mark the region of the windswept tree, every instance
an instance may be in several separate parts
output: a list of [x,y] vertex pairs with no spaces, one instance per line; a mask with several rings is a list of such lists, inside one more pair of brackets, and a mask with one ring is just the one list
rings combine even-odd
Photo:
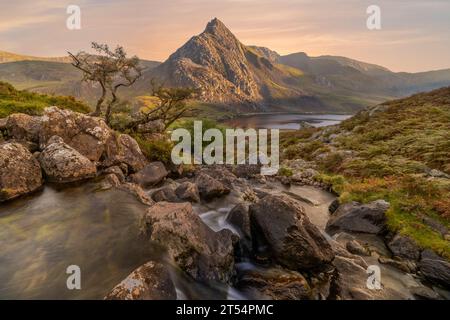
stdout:
[[151,82],[152,88],[151,95],[157,99],[157,103],[154,107],[142,110],[135,121],[131,122],[129,125],[129,130],[136,131],[139,125],[145,124],[157,120],[162,121],[165,130],[174,122],[180,118],[189,115],[192,110],[188,103],[189,100],[194,98],[197,96],[198,90],[191,88],[171,88],[165,87],[161,84],[158,84],[154,81]]
[[[82,50],[76,54],[68,53],[72,59],[72,65],[83,72],[83,81],[94,83],[98,83],[101,89],[101,95],[96,104],[95,111],[91,114],[98,117],[104,112],[106,122],[109,124],[114,107],[119,102],[118,91],[121,87],[131,87],[142,75],[142,69],[139,64],[139,58],[136,56],[129,58],[126,53],[123,47],[118,46],[112,51],[107,44],[99,44],[95,42],[91,44],[96,54],[90,54]],[[112,97],[108,100],[105,108],[104,104],[108,94]]]

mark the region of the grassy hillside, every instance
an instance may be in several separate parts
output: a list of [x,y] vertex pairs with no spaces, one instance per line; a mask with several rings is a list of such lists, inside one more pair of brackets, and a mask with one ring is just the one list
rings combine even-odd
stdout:
[[388,212],[388,226],[393,231],[408,235],[424,248],[430,248],[450,259],[450,241],[438,232],[436,224],[450,228],[450,87],[389,102],[370,108],[343,122],[338,126],[322,130],[313,129],[285,135],[282,140],[285,147],[284,159],[302,158],[314,162],[321,173],[317,179],[330,183],[339,195],[341,202],[358,201],[364,203],[383,198],[392,204]]
[[87,112],[90,110],[87,105],[74,99],[73,97],[61,96],[56,96],[40,94],[24,91],[16,90],[10,83],[0,82],[0,118],[5,117],[13,113],[24,113],[32,115],[38,115],[43,111],[45,107],[51,106],[55,106],[79,112]]
[[71,61],[70,57],[66,56],[67,57],[37,57],[18,54],[2,51],[0,51],[0,63],[14,62],[19,61],[48,61],[57,62],[68,63]]

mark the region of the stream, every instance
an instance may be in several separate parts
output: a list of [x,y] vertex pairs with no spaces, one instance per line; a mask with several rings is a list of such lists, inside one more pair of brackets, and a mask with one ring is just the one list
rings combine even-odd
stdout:
[[[102,190],[97,182],[89,182],[80,186],[58,189],[48,185],[39,193],[0,205],[0,285],[0,299],[101,299],[133,270],[151,259],[162,260],[163,250],[139,238],[139,222],[146,208],[130,194],[116,189]],[[287,187],[275,181],[264,185],[254,187],[268,193],[289,195],[301,203],[310,220],[323,232],[329,216],[328,206],[336,198],[331,194],[315,187],[305,186],[295,186]],[[172,277],[177,289],[178,299],[247,299],[244,294],[235,289],[219,283],[202,284],[196,282],[177,271],[172,269]],[[194,210],[210,228],[216,231],[226,228],[236,232],[233,227],[226,222],[227,213],[241,200],[233,192],[226,196],[205,204],[193,204]],[[413,298],[408,289],[417,285],[417,281],[412,276],[386,266],[381,266],[384,286],[402,294],[402,298]],[[82,280],[82,290],[68,290],[66,286],[66,267],[75,264],[81,268]],[[236,265],[238,272],[259,267],[250,262],[242,262]],[[373,257],[367,257],[367,264],[377,263]]]

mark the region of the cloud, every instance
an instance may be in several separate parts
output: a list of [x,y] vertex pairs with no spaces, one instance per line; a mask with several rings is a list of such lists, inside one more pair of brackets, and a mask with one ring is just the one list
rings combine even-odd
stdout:
[[[53,1],[35,0],[31,6],[29,0],[16,0],[3,4],[0,13],[0,49],[36,55],[62,55],[68,50],[88,49],[91,41],[107,42],[112,45],[121,43],[132,53],[148,59],[163,60],[192,36],[201,32],[210,19],[217,16],[245,43],[267,46],[284,54],[301,51],[316,55],[323,54],[344,55],[383,65],[396,70],[414,71],[450,67],[450,40],[448,36],[450,4],[448,0],[399,0],[395,1],[377,0],[382,10],[382,31],[369,31],[366,27],[366,8],[374,1],[364,0],[338,0],[334,1],[316,0],[176,0],[169,1],[157,0],[71,0]],[[82,31],[69,31],[65,28],[66,8],[68,4],[79,4],[82,10]],[[412,52],[419,54],[414,61],[410,57]]]

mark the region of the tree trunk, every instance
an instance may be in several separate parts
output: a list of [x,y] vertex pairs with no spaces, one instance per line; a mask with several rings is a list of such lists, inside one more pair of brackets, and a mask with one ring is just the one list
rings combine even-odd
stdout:
[[90,115],[95,116],[97,117],[101,115],[101,111],[103,103],[105,99],[106,93],[106,89],[103,83],[100,83],[102,90],[102,94],[98,101],[97,102],[95,111]]
[[108,105],[106,110],[105,119],[106,122],[109,127],[110,123],[111,117],[113,107],[116,102],[118,101],[116,93],[113,89],[113,91],[111,91],[112,97],[113,97],[111,101]]

